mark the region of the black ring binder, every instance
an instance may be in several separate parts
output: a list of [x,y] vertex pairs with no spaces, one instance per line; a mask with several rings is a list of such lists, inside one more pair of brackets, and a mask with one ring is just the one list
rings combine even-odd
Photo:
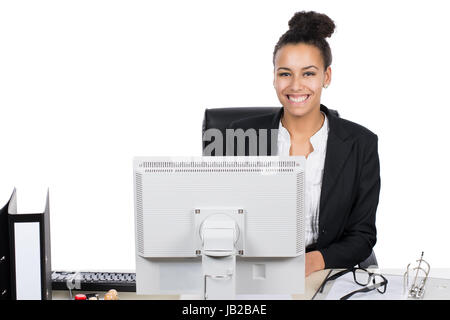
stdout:
[[49,194],[48,190],[44,212],[40,213],[32,213],[22,214],[17,212],[17,202],[16,189],[14,189],[10,199],[6,205],[0,210],[0,260],[0,277],[1,281],[0,294],[0,299],[27,300],[46,300],[51,299],[51,261],[50,238]]

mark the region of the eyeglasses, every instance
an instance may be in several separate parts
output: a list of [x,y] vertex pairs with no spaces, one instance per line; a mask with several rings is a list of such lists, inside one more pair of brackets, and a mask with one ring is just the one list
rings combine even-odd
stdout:
[[356,293],[360,293],[369,292],[376,289],[379,293],[384,294],[386,291],[388,281],[383,275],[375,273],[370,272],[365,269],[361,268],[351,268],[339,272],[329,277],[324,281],[319,289],[319,292],[322,293],[326,283],[330,281],[334,280],[347,273],[353,272],[354,281],[359,285],[365,287],[358,290],[352,292],[340,298],[342,300],[347,300]]

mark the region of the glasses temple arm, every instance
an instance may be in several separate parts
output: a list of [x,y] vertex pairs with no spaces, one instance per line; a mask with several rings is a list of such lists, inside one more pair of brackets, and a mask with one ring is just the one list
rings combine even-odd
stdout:
[[369,286],[363,288],[358,290],[356,290],[340,298],[340,300],[346,300],[352,296],[357,293],[362,293],[371,291],[376,289],[384,285],[388,286],[387,285],[388,282],[387,279],[385,281]]

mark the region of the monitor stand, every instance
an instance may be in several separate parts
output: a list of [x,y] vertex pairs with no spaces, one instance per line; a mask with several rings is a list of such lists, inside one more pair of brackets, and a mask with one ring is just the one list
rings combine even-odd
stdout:
[[236,251],[235,244],[238,232],[236,222],[225,214],[217,214],[209,217],[203,221],[200,232],[203,246],[201,252],[202,259],[203,299],[208,300],[234,300],[236,293],[235,273],[236,267]]
[[213,214],[204,219],[199,230],[202,241],[202,248],[201,252],[202,260],[202,276],[203,282],[202,286],[203,290],[201,295],[190,294],[180,295],[180,300],[292,300],[292,295],[287,294],[269,295],[254,295],[248,294],[240,295],[236,295],[236,247],[237,235],[244,236],[242,230],[236,220],[225,214]]

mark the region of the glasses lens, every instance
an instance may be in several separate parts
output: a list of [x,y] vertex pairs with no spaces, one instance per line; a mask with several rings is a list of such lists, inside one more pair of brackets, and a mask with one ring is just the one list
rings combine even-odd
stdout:
[[385,279],[380,275],[374,275],[374,283],[377,284],[384,284],[377,288],[377,291],[381,293],[385,293],[386,291],[387,284]]
[[369,284],[369,279],[370,277],[368,272],[362,269],[356,269],[354,273],[355,278],[355,282],[359,284],[360,285],[364,286]]

